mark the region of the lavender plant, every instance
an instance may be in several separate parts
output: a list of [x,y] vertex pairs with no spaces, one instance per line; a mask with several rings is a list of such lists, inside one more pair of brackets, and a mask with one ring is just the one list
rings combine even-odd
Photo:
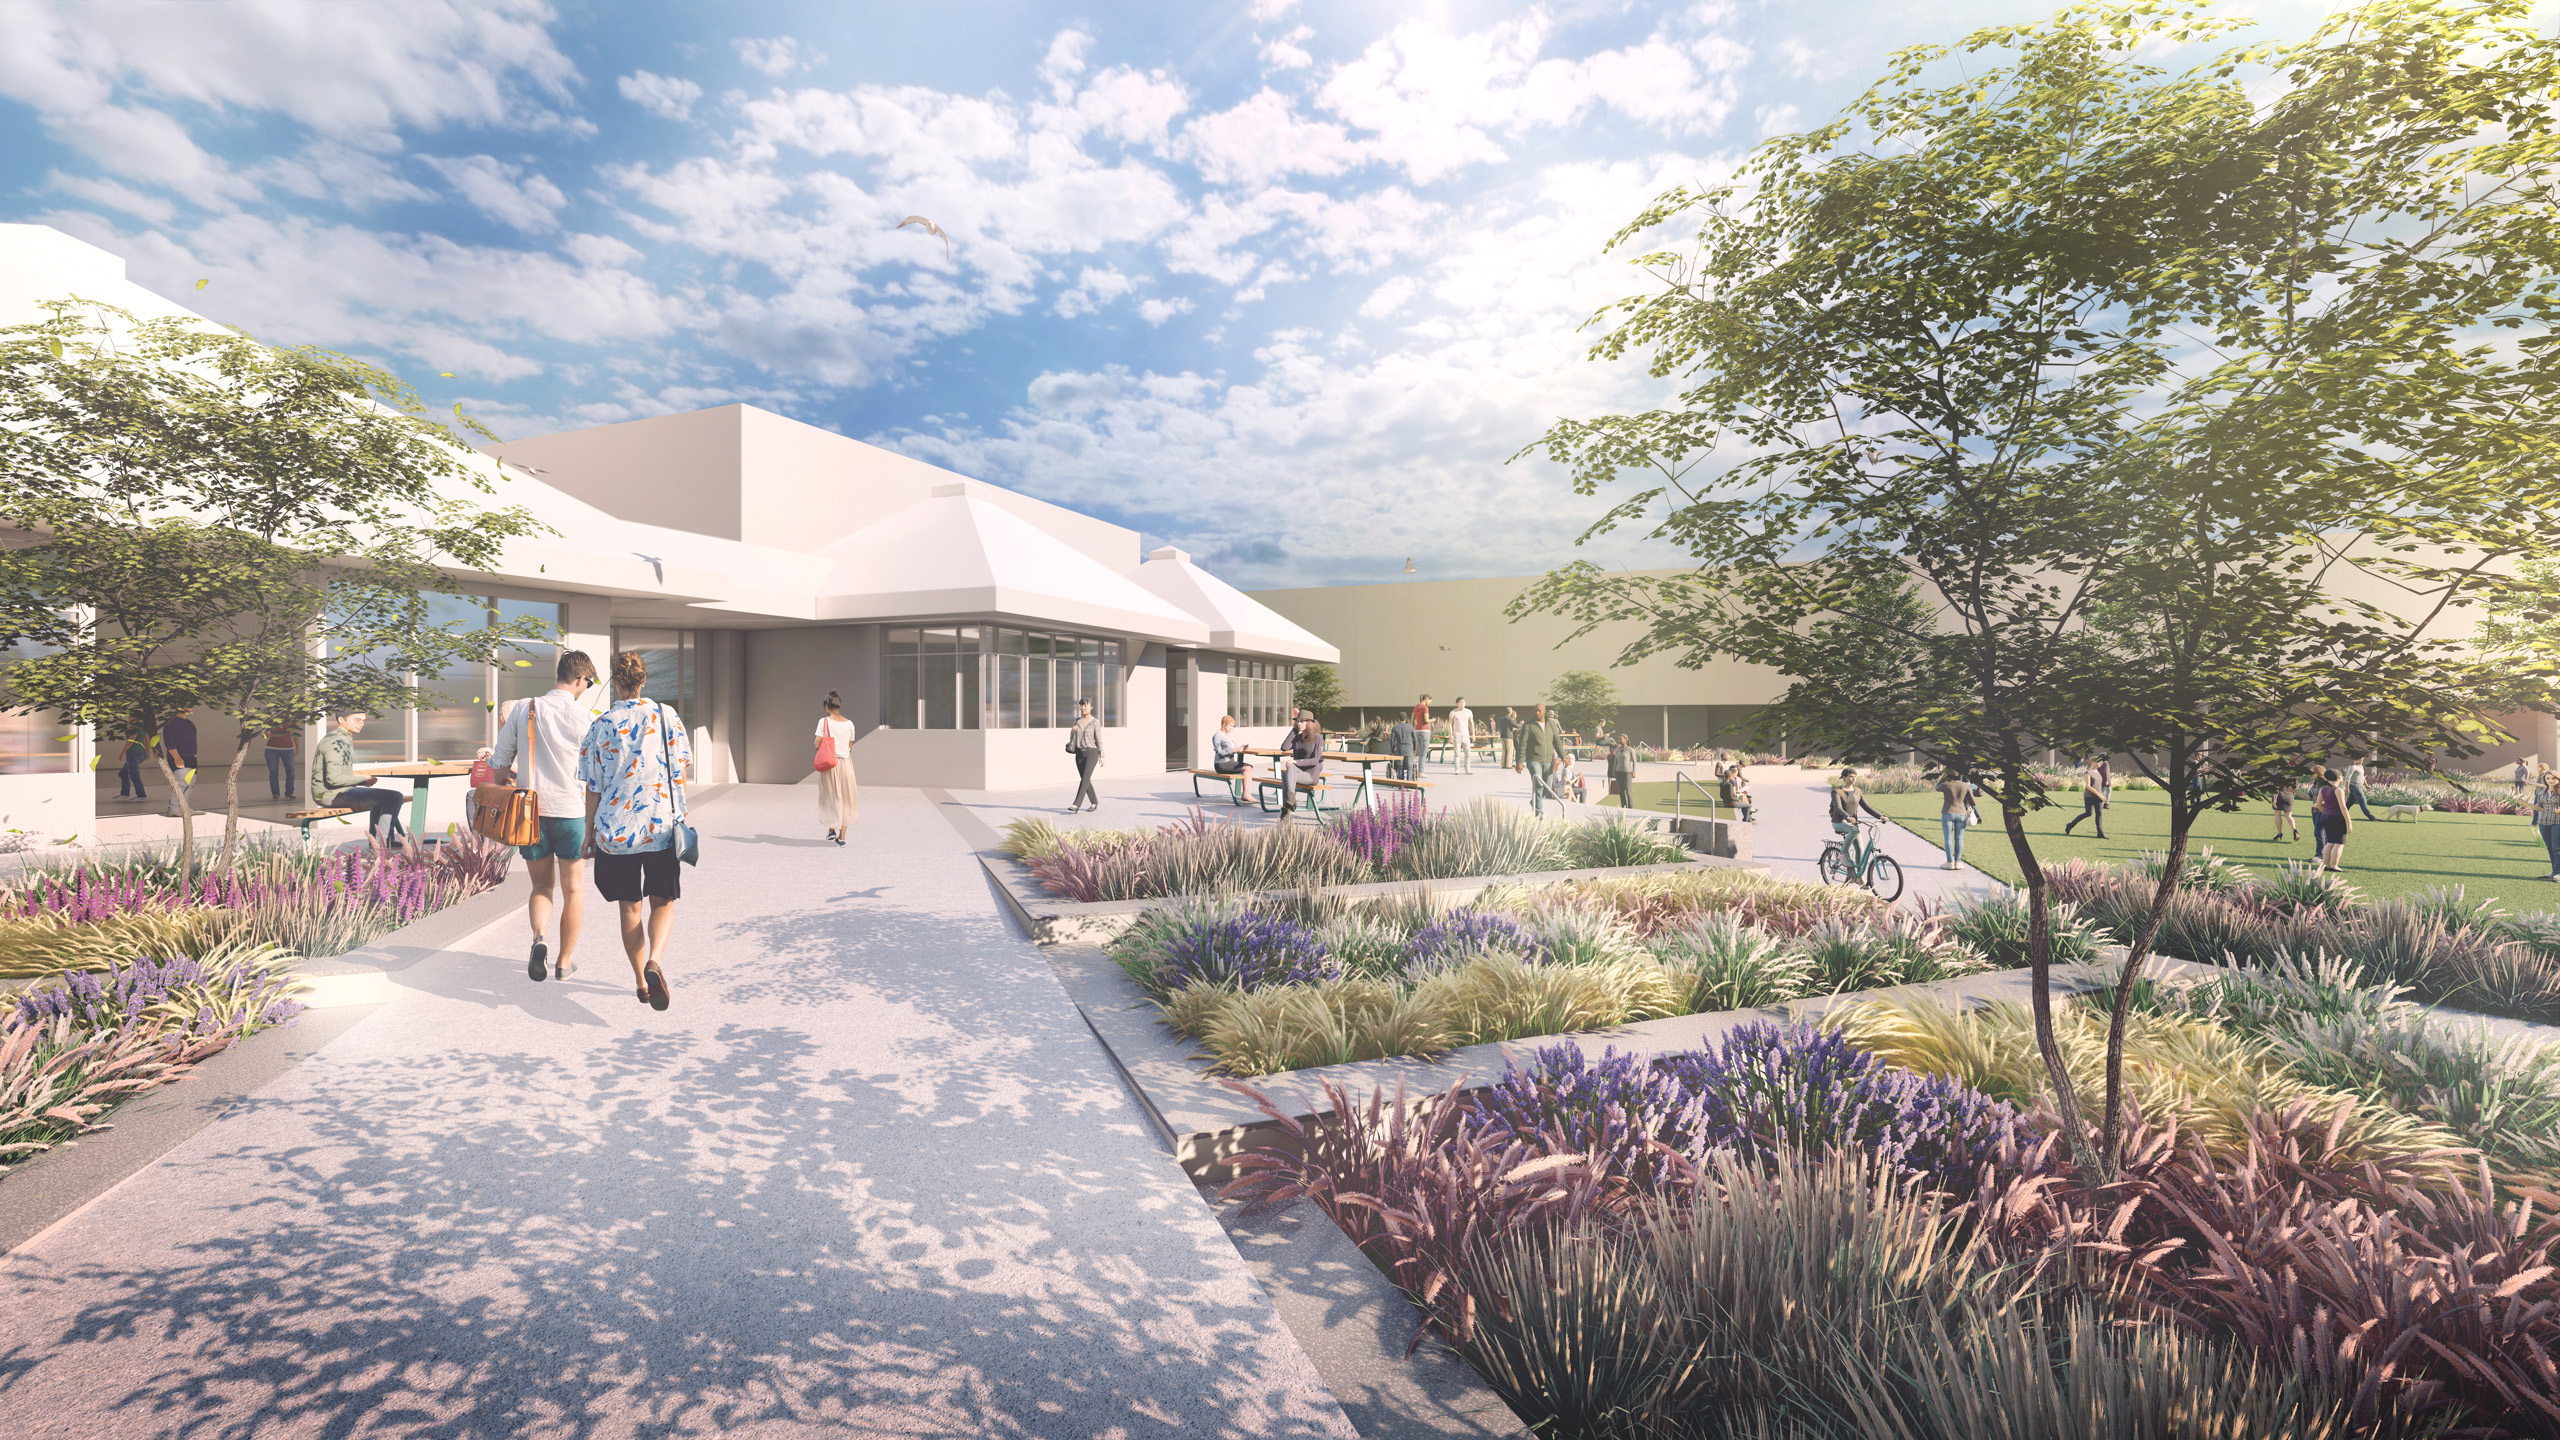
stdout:
[[1409,943],[1405,965],[1407,977],[1418,979],[1457,967],[1485,954],[1504,953],[1539,958],[1544,954],[1540,942],[1510,917],[1488,911],[1466,907],[1452,912],[1444,918],[1416,932]]
[[1169,991],[1195,984],[1224,984],[1247,993],[1276,986],[1312,984],[1341,978],[1341,967],[1315,929],[1296,922],[1267,915],[1245,913],[1213,920],[1179,935],[1167,946],[1165,962],[1155,977],[1158,988]]

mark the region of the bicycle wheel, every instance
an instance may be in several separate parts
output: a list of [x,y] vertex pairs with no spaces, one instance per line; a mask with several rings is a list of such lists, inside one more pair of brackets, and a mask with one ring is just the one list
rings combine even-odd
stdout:
[[1825,847],[1817,861],[1817,872],[1822,883],[1826,885],[1846,883],[1852,876],[1844,849],[1836,843]]
[[1878,898],[1887,902],[1895,901],[1903,891],[1904,879],[1901,867],[1891,857],[1879,854],[1872,858],[1868,867],[1866,879],[1867,885]]

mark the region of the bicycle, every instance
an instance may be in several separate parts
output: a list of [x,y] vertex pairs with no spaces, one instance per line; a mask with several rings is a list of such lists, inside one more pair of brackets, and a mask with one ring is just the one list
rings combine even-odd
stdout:
[[1873,832],[1883,822],[1862,816],[1857,822],[1865,833],[1855,844],[1855,855],[1846,840],[1837,839],[1826,845],[1817,862],[1818,873],[1824,885],[1861,882],[1880,899],[1889,902],[1896,900],[1902,892],[1904,882],[1901,866],[1888,855],[1883,854]]

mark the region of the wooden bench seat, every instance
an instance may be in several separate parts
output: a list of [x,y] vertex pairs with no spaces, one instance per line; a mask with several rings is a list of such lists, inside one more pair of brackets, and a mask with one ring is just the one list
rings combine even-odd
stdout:
[[288,812],[284,817],[287,821],[296,823],[303,841],[307,846],[310,842],[313,824],[319,821],[363,813],[351,807],[319,808]]
[[[1266,812],[1273,812],[1275,792],[1281,792],[1284,786],[1293,786],[1304,796],[1311,812],[1321,814],[1324,808],[1322,802],[1327,790],[1328,776],[1320,775],[1312,788],[1299,785],[1293,777],[1288,779],[1264,775],[1253,777],[1258,805]],[[1282,796],[1279,803],[1286,806],[1289,797]]]
[[1433,782],[1401,779],[1383,775],[1373,775],[1369,781],[1373,786],[1417,791],[1432,788]]
[[1218,782],[1226,787],[1233,805],[1240,806],[1246,803],[1245,782],[1251,778],[1249,772],[1224,773],[1211,769],[1194,769],[1189,772],[1194,781],[1195,798],[1202,795],[1201,782],[1205,780]]

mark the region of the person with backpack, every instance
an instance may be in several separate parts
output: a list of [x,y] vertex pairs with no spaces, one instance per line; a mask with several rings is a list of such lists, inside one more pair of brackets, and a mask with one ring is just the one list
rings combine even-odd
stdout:
[[642,697],[648,673],[644,656],[625,650],[613,656],[610,675],[616,703],[588,726],[580,752],[579,779],[585,790],[585,856],[593,860],[597,893],[618,906],[622,943],[634,974],[637,997],[655,1010],[666,1011],[671,1001],[664,965],[671,936],[673,907],[681,897],[680,869],[689,840],[684,789],[691,757],[689,735],[671,706]]
[[822,713],[815,730],[818,801],[822,817],[828,821],[827,837],[840,847],[845,845],[850,826],[858,817],[858,794],[851,756],[856,726],[843,715],[839,693],[831,690],[822,703]]

